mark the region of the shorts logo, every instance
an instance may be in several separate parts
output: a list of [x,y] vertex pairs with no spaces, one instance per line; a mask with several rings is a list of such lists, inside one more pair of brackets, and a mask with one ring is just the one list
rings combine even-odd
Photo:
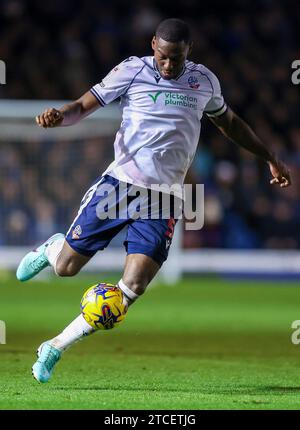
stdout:
[[189,87],[194,89],[198,89],[200,85],[197,78],[193,76],[190,76],[188,80]]
[[82,229],[80,225],[77,225],[74,229],[72,233],[72,239],[80,239],[80,235],[82,234]]

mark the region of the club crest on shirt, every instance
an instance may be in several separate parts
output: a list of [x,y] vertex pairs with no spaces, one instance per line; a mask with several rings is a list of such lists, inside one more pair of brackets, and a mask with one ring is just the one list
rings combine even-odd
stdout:
[[80,235],[82,234],[82,229],[80,225],[77,225],[73,230],[72,235],[72,239],[80,239]]
[[198,79],[196,77],[192,76],[190,76],[188,80],[189,87],[194,89],[198,89],[200,85]]

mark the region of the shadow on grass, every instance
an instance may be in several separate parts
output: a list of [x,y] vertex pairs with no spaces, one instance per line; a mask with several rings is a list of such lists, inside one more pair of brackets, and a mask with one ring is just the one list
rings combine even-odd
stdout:
[[[52,391],[94,391],[105,392],[114,391],[133,392],[131,393],[140,392],[145,392],[174,393],[180,393],[204,395],[230,395],[232,396],[236,395],[257,396],[275,394],[275,395],[300,393],[300,387],[267,386],[259,387],[239,387],[227,389],[206,388],[202,387],[195,387],[188,389],[173,388],[151,387],[143,386],[145,387],[135,387],[117,386],[113,387],[97,386],[86,386],[78,387],[66,386],[62,387],[61,386],[48,388]],[[244,403],[257,403],[261,404],[266,403],[265,400],[249,399]],[[240,400],[238,401],[242,402],[244,401]]]
[[200,391],[195,388],[196,389],[180,389],[176,388],[172,389],[164,389],[160,387],[159,388],[143,387],[136,387],[134,388],[121,386],[109,387],[92,386],[90,387],[72,387],[68,386],[70,387],[54,387],[50,389],[53,391],[105,391],[120,391],[136,392],[140,391],[159,392],[179,392],[192,393],[198,392]]
[[111,391],[118,391],[137,392],[141,391],[156,392],[172,393],[176,392],[187,393],[196,393],[206,395],[204,394],[215,395],[257,395],[263,392],[276,391],[280,393],[286,393],[290,391],[296,392],[300,391],[300,387],[239,387],[227,389],[206,388],[202,387],[195,387],[188,389],[175,388],[149,387],[146,386],[142,387],[134,387],[116,386],[112,387],[98,386],[86,386],[78,387],[66,386],[62,387],[58,386],[59,387],[48,387],[52,391],[104,391],[102,392]]
[[266,387],[261,387],[257,389],[259,390],[268,392],[272,391],[271,392],[285,393],[286,394],[290,392],[291,393],[295,393],[299,392],[300,394],[300,387],[290,386],[291,387],[275,386],[264,386]]

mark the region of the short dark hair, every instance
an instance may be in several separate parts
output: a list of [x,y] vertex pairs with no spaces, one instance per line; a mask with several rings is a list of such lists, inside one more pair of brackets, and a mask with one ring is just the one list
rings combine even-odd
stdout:
[[183,41],[187,44],[191,42],[190,30],[186,22],[182,20],[174,18],[170,18],[161,22],[158,26],[155,33],[155,38],[161,38],[166,41],[174,43]]

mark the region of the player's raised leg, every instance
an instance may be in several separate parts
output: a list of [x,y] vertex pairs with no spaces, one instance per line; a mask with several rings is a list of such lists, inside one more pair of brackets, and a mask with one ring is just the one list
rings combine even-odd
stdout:
[[91,257],[85,256],[80,254],[71,248],[69,244],[65,240],[65,235],[58,233],[50,237],[50,238],[36,249],[25,255],[18,267],[16,274],[19,281],[27,281],[35,276],[47,266],[52,266],[56,274],[60,276],[73,276],[78,273],[85,264],[89,261]]
[[47,247],[46,254],[49,262],[53,268],[56,274],[63,277],[76,275],[81,269],[92,257],[83,255],[76,251],[70,246],[66,240],[65,240],[61,249],[60,250],[54,246]]
[[22,281],[26,281],[32,278],[45,268],[51,264],[47,258],[46,251],[49,246],[58,250],[58,254],[61,250],[65,239],[63,233],[57,233],[50,237],[50,238],[37,248],[25,255],[21,261],[17,269],[16,275],[18,280]]
[[74,237],[78,238],[76,231],[76,227],[72,230],[76,221],[83,224],[89,214],[88,211],[89,207],[88,206],[95,194],[98,184],[103,180],[98,178],[92,186],[86,192],[82,200],[76,217],[65,236],[61,233],[58,233],[52,236],[45,242],[36,249],[25,255],[18,267],[16,274],[19,281],[27,281],[36,275],[46,267],[51,265],[58,276],[72,276],[78,273],[79,271],[89,260],[93,256],[95,252],[90,252],[88,255],[84,255],[76,251],[76,247],[72,248],[68,243]]
[[[76,342],[82,339],[95,331],[95,330],[84,318],[81,313],[56,337],[41,344],[37,352],[38,358],[32,368],[33,375],[36,380],[43,383],[48,381],[52,375],[55,365],[60,359],[64,351]],[[159,264],[146,255],[140,254],[131,254],[127,256],[123,277],[119,282],[118,287],[123,291],[123,302],[126,306],[130,306],[145,290],[147,286],[151,281],[159,269]]]

